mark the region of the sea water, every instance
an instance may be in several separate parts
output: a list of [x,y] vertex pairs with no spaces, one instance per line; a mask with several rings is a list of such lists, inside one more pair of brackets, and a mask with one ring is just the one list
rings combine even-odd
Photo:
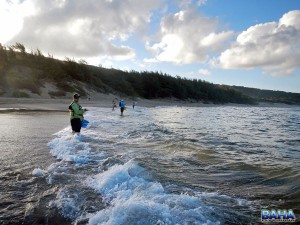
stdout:
[[62,129],[53,135],[49,135],[57,126],[48,119],[56,116],[45,114],[8,114],[2,115],[1,125],[0,212],[0,224],[64,224],[145,224],[259,224],[261,209],[293,209],[298,219],[300,212],[300,108],[248,107],[219,106],[194,108],[185,107],[129,108],[120,117],[120,111],[107,108],[90,108],[84,117],[91,123],[78,134],[72,135],[67,114],[58,116]]
[[87,128],[82,129],[80,134],[73,135],[69,126],[54,134],[53,138],[48,144],[51,155],[57,159],[47,168],[37,166],[29,175],[40,181],[34,184],[42,187],[45,194],[41,194],[41,199],[45,198],[46,209],[55,209],[57,213],[73,223],[96,225],[97,224],[208,224],[256,224],[260,222],[261,209],[293,209],[297,217],[300,207],[300,108],[248,107],[219,106],[194,108],[190,107],[128,108],[121,117],[119,110],[113,111],[107,108],[90,108],[84,118],[89,121]]
[[[50,199],[56,198],[56,186],[51,187],[45,180],[46,170],[49,165],[56,162],[57,158],[51,157],[47,143],[53,139],[53,134],[69,125],[69,117],[67,113],[63,112],[20,112],[17,110],[16,112],[4,113],[0,112],[0,225],[11,225],[24,224],[22,225],[46,224],[47,218],[46,214],[50,211],[55,212],[49,217],[56,217],[54,224],[66,224],[64,218],[52,208],[47,212]],[[61,223],[56,222],[61,218]]]

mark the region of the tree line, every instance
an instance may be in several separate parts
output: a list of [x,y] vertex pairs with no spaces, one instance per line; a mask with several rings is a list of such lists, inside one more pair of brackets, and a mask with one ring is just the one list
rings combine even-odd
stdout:
[[[226,85],[219,85],[198,79],[189,79],[178,76],[174,77],[164,73],[156,71],[124,71],[111,68],[106,68],[88,65],[85,60],[82,59],[77,62],[73,59],[67,57],[63,60],[54,59],[48,52],[48,56],[43,55],[39,48],[28,53],[24,45],[20,43],[16,43],[15,45],[6,47],[0,44],[0,83],[3,86],[9,86],[8,80],[14,80],[9,77],[17,76],[8,71],[13,67],[20,66],[23,68],[30,68],[31,73],[24,74],[23,76],[31,76],[30,82],[37,85],[30,85],[28,84],[26,88],[36,93],[39,93],[38,87],[43,85],[43,82],[50,81],[55,83],[60,90],[55,93],[51,93],[53,97],[63,96],[68,92],[78,91],[84,95],[88,95],[79,83],[85,83],[91,89],[105,93],[111,93],[119,95],[125,95],[133,98],[140,97],[148,99],[163,98],[174,98],[196,102],[200,101],[210,103],[238,103],[255,104],[255,98],[248,95],[243,91]],[[24,88],[24,82],[17,82],[23,78],[19,76],[16,80],[15,88]]]

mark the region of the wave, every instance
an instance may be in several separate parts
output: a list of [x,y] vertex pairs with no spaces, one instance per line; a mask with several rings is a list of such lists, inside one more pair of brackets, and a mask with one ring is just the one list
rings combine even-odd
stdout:
[[139,166],[133,159],[123,165],[115,165],[104,172],[87,179],[87,184],[93,188],[103,197],[108,207],[94,214],[88,216],[90,225],[103,224],[182,224],[186,223],[197,224],[221,224],[213,218],[208,220],[207,215],[211,213],[211,209],[203,204],[199,198],[185,194],[177,194],[167,193],[159,182],[149,180],[148,175],[144,168]]
[[[284,110],[271,121],[267,119],[259,126],[252,122],[266,117],[265,113],[269,114],[273,111],[261,111],[255,108],[252,113],[247,109],[241,111],[238,118],[234,117],[240,108],[224,108],[226,112],[214,109],[191,109],[187,110],[183,108],[159,110],[155,108],[147,108],[129,112],[130,116],[125,118],[119,116],[119,112],[106,109],[95,108],[87,113],[87,118],[90,122],[80,135],[72,135],[69,127],[55,134],[55,138],[49,143],[51,154],[59,160],[48,168],[45,174],[48,183],[59,186],[59,193],[50,206],[58,208],[68,219],[85,221],[90,224],[232,224],[251,223],[258,220],[261,206],[266,205],[276,205],[280,207],[282,203],[266,194],[271,189],[275,191],[285,188],[286,192],[282,193],[282,199],[289,194],[298,194],[290,187],[298,187],[299,183],[288,174],[281,177],[274,177],[269,175],[280,173],[287,167],[290,174],[299,175],[299,165],[295,163],[299,156],[297,149],[298,139],[298,128],[285,126],[286,122],[280,119],[288,115]],[[287,197],[287,201],[297,202]]]
[[[90,130],[88,134],[71,135],[70,126],[55,134],[56,137],[47,145],[51,148],[51,154],[59,160],[47,168],[47,183],[61,186],[55,200],[51,201],[50,206],[58,208],[64,216],[73,220],[84,220],[91,224],[182,224],[186,223],[195,224],[221,224],[213,215],[214,211],[212,207],[203,203],[199,197],[185,193],[174,193],[166,191],[162,184],[151,177],[150,173],[136,162],[134,158],[128,160],[112,153],[99,150],[103,143],[99,139],[92,130],[92,128],[104,123],[99,123],[90,116]],[[147,131],[153,131],[165,134],[169,132],[154,124]],[[88,202],[92,195],[95,202]],[[131,136],[134,132],[128,134]],[[110,126],[115,123],[111,122]]]

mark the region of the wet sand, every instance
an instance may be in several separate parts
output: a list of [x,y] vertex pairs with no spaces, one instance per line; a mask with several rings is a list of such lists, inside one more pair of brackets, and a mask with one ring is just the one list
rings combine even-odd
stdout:
[[[72,100],[73,99],[52,99],[30,98],[10,98],[0,97],[0,109],[4,110],[14,109],[29,110],[33,111],[35,110],[64,111],[68,111],[68,107]],[[184,101],[179,101],[172,99],[158,99],[154,100],[140,99],[135,100],[129,99],[124,98],[125,104],[126,102],[127,107],[131,107],[134,101],[136,103],[136,107],[145,107],[168,106],[176,106],[191,105]],[[84,107],[95,107],[112,108],[112,102],[114,99],[118,106],[119,99],[115,99],[115,96],[105,95],[101,95],[103,96],[93,99],[89,100],[81,97],[79,103]],[[193,104],[196,105],[206,105],[201,103]]]
[[[27,98],[16,98],[0,97],[0,113],[7,112],[20,111],[49,111],[68,112],[68,107],[72,100],[72,99],[57,99]],[[152,100],[144,99],[136,99],[133,101],[132,99],[124,98],[127,107],[132,107],[133,102],[137,102],[136,103],[135,107],[160,107],[167,106],[190,107],[206,107],[229,106],[237,106],[262,107],[300,107],[295,105],[288,105],[280,103],[260,103],[256,105],[236,104],[231,103],[223,104],[205,104],[201,102],[197,102],[183,101],[172,98],[166,99],[156,99]],[[117,106],[119,99],[112,95],[108,95],[102,94],[102,95],[90,100],[83,98],[81,98],[79,103],[85,108],[94,107],[112,108],[112,100],[115,99]]]

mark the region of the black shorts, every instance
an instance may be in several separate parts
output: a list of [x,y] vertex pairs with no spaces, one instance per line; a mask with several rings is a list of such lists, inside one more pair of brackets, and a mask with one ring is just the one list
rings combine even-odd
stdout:
[[75,118],[71,120],[71,126],[73,131],[76,132],[80,132],[81,128],[81,120],[79,118]]
[[122,113],[124,111],[124,107],[122,107],[120,109]]

